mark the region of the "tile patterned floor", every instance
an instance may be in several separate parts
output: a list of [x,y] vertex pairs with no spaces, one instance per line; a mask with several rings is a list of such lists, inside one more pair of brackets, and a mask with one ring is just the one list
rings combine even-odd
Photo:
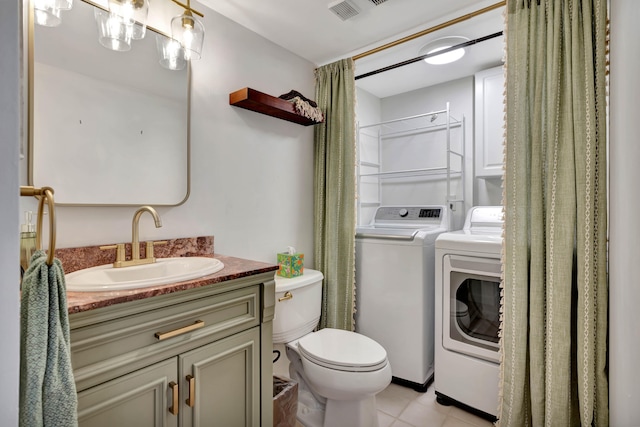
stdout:
[[[437,403],[433,383],[425,393],[420,393],[409,388],[397,385],[392,383],[383,391],[376,396],[378,415],[379,427],[492,427],[493,423],[456,407],[452,406],[444,406]],[[298,421],[295,427],[304,427]]]
[[379,427],[492,427],[492,423],[475,415],[453,406],[444,406],[437,403],[433,383],[425,393],[420,393],[409,388],[397,385],[393,383],[376,396],[378,412]]

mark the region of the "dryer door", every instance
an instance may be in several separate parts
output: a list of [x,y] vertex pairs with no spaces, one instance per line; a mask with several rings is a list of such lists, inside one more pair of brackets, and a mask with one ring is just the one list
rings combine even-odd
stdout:
[[501,269],[500,260],[496,258],[475,257],[456,255],[445,255],[443,259],[443,312],[442,326],[443,346],[448,350],[487,360],[493,362],[499,362],[500,294],[500,277]]

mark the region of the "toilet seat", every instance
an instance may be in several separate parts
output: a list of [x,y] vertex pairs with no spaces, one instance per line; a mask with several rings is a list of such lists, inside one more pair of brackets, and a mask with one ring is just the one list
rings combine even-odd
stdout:
[[388,364],[386,351],[379,343],[363,335],[353,332],[330,328],[326,328],[317,332],[306,335],[298,341],[298,347],[300,354],[308,360],[318,365],[334,370],[352,372],[369,372],[381,369]]

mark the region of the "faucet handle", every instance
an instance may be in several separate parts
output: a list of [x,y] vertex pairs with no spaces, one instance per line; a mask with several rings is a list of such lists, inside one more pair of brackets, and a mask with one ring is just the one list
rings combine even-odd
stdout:
[[124,243],[118,243],[120,244],[101,246],[99,247],[101,250],[116,249],[116,261],[114,262],[114,266],[120,266],[119,264],[124,261],[125,261],[125,248]]
[[164,240],[166,241],[147,241],[146,244],[146,258],[149,259],[154,259],[154,246],[157,245],[163,245],[168,243],[168,241]]

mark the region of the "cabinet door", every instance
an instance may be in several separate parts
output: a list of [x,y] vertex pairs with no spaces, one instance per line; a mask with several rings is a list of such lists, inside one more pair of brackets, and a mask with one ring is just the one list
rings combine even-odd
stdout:
[[179,357],[179,367],[183,408],[180,413],[182,427],[200,426],[215,427],[247,427],[260,425],[260,327],[256,327],[188,352]]
[[161,362],[93,387],[78,393],[78,419],[80,427],[178,427],[177,416],[170,413],[169,409],[172,405],[173,393],[170,383],[177,383],[177,358],[174,358]]
[[475,73],[475,177],[495,177],[502,176],[503,157],[504,113],[503,97],[504,89],[504,80],[503,69],[501,66]]

